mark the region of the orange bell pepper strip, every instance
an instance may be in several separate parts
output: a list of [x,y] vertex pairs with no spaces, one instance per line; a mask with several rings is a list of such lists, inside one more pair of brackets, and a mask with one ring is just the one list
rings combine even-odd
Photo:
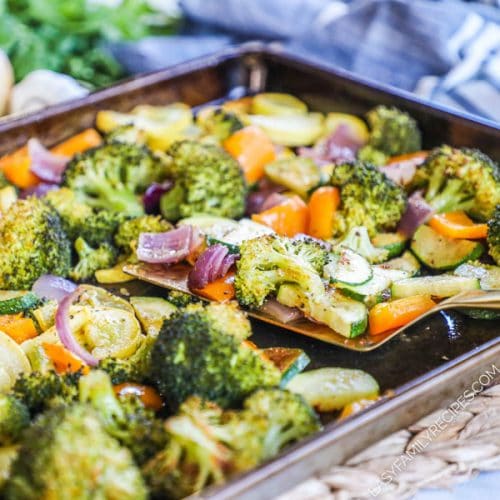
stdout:
[[[24,146],[19,149],[11,153],[0,158],[0,168],[4,173],[7,179],[19,188],[23,189],[35,186],[41,181],[30,171],[31,165],[31,161],[27,146]],[[102,139],[98,132],[94,129],[87,129],[82,132],[74,136],[54,147],[51,150],[54,154],[71,156],[101,144]]]
[[450,238],[461,239],[481,239],[486,238],[488,230],[487,224],[479,223],[475,223],[462,211],[458,211],[454,212],[449,212],[435,215],[429,220],[428,224],[435,230],[442,235]]
[[29,339],[36,337],[38,334],[35,324],[31,318],[24,318],[21,312],[18,314],[0,316],[0,330],[8,335],[19,344]]
[[83,374],[87,374],[90,369],[83,361],[62,345],[43,342],[42,346],[46,354],[52,362],[57,373],[61,374],[68,373],[74,373],[81,370]]
[[154,388],[150,386],[127,382],[127,383],[118,384],[113,387],[115,394],[120,397],[135,396],[139,398],[146,408],[150,408],[156,411],[160,410],[164,404],[162,399],[158,392]]
[[19,188],[23,189],[35,186],[41,181],[30,171],[31,163],[27,146],[23,146],[23,147],[7,155],[0,158],[0,169],[8,180]]
[[436,306],[436,304],[429,295],[417,295],[399,299],[389,302],[376,304],[369,312],[369,331],[371,335],[376,335],[401,327],[405,325]]
[[248,126],[236,132],[224,141],[223,145],[227,152],[238,161],[243,171],[247,183],[253,184],[264,176],[264,166],[276,159],[275,149],[273,144],[267,135],[259,128],[255,126]]
[[92,128],[89,128],[71,137],[50,149],[55,154],[67,156],[71,157],[78,153],[80,153],[97,146],[102,143],[102,138],[96,130]]
[[309,211],[307,206],[299,196],[294,195],[288,198],[281,204],[257,214],[252,214],[252,220],[256,222],[267,226],[271,228],[278,234],[283,236],[292,237],[297,234],[306,232],[309,218]]
[[212,301],[221,302],[227,302],[235,298],[234,277],[234,271],[229,271],[227,275],[206,285],[204,288],[192,290],[195,293]]
[[307,232],[310,236],[321,239],[328,239],[332,237],[333,233],[333,227],[335,212],[340,204],[340,193],[338,187],[324,186],[315,190],[312,194],[308,202],[309,214],[309,222]]
[[429,151],[422,150],[422,151],[413,152],[391,157],[388,159],[387,165],[403,163],[410,162],[416,165],[423,163],[429,154]]

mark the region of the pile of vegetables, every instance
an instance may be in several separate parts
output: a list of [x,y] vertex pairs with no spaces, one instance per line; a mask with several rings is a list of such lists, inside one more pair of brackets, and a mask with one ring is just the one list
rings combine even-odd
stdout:
[[376,401],[380,392],[377,382],[366,372],[341,368],[327,368],[301,373],[310,361],[303,350],[277,347],[261,349],[248,340],[253,331],[247,317],[235,304],[212,303],[206,306],[190,296],[172,292],[167,298],[134,296],[127,300],[92,285],[77,285],[65,279],[44,274],[30,292],[0,292],[0,495],[7,499],[34,499],[50,495],[57,499],[98,495],[104,498],[182,498],[212,484],[218,484],[275,456],[285,447],[321,429],[318,412],[336,412],[336,417],[345,417]]
[[[299,349],[260,349],[248,340],[252,330],[243,309],[258,309],[285,324],[310,318],[349,338],[365,335],[383,336],[435,307],[440,300],[472,289],[500,289],[500,166],[479,151],[445,145],[422,151],[419,126],[407,112],[379,105],[362,118],[347,114],[310,112],[304,102],[287,94],[264,93],[195,112],[182,102],[161,106],[139,105],[127,113],[103,110],[96,115],[96,129],[88,129],[49,149],[33,137],[26,146],[0,158],[0,382],[0,454],[5,454],[5,497],[37,498],[55,490],[69,498],[75,480],[86,491],[97,455],[101,457],[102,497],[182,497],[253,467],[278,453],[283,447],[319,429],[316,411],[342,411],[343,416],[374,401],[378,394],[377,383],[366,373],[334,368],[299,373],[308,365],[307,355]],[[182,272],[193,295],[170,291],[167,297],[117,297],[94,284],[123,284],[132,278],[122,270],[125,264],[141,264],[158,273]],[[81,446],[79,432],[82,427],[96,437],[91,447]],[[468,313],[478,318],[496,317],[490,311]]]
[[135,40],[154,34],[169,34],[175,30],[178,19],[159,11],[145,0],[123,0],[114,6],[104,1],[74,0],[70,2],[63,0],[6,0],[0,3],[0,49],[4,50],[12,63],[16,81],[20,80],[33,71],[41,68],[67,74],[93,88],[109,85],[124,75],[123,69],[120,65],[104,47],[105,41]]

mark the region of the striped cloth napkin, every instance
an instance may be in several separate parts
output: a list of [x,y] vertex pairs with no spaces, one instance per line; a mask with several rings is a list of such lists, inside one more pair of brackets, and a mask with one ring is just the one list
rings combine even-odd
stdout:
[[240,0],[180,0],[180,5],[190,20],[194,21],[184,34],[172,37],[147,39],[132,45],[122,45],[114,49],[115,55],[133,72],[153,70],[197,56],[203,55],[235,42],[259,39],[280,41],[284,48],[329,65],[343,68],[368,78],[414,92],[420,96],[449,107],[474,114],[500,123],[500,0],[482,0],[471,2],[452,0]]

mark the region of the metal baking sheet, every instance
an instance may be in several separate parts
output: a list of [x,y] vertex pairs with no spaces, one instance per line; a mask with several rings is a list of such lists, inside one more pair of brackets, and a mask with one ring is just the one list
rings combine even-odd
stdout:
[[[347,458],[364,447],[453,399],[470,385],[475,378],[495,364],[500,370],[500,322],[472,320],[454,312],[443,312],[421,322],[375,351],[363,353],[353,352],[259,322],[254,322],[254,342],[260,346],[291,346],[304,349],[312,359],[311,368],[326,366],[340,366],[365,369],[377,379],[383,391],[392,390],[393,396],[342,422],[328,424],[322,432],[295,446],[269,463],[232,481],[223,487],[207,490],[201,496],[223,499],[236,498],[261,499],[272,498],[305,478]],[[500,160],[500,128],[485,120],[471,120],[461,113],[449,113],[438,107],[432,107],[407,93],[367,82],[343,71],[331,71],[262,45],[251,44],[226,50],[215,55],[127,81],[79,100],[52,107],[37,114],[6,121],[0,124],[0,154],[11,151],[35,135],[48,147],[93,124],[96,111],[105,108],[126,111],[140,103],[163,104],[180,100],[194,106],[244,93],[266,90],[291,92],[303,99],[313,108],[325,111],[335,110],[362,114],[375,104],[396,105],[409,111],[419,122],[423,131],[425,148],[446,142],[459,146],[477,147],[496,159]],[[131,282],[117,288],[129,288],[131,293],[150,293],[161,295],[166,291],[138,282]]]

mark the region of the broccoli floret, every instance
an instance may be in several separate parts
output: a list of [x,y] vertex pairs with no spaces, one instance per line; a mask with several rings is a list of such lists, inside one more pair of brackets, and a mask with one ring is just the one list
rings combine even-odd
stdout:
[[255,308],[261,307],[268,296],[277,292],[280,285],[284,283],[295,283],[299,285],[310,294],[320,294],[324,292],[324,286],[320,277],[327,258],[327,252],[320,244],[310,240],[292,240],[274,235],[268,235],[242,242],[240,246],[240,258],[237,264],[237,271],[235,279],[236,295],[239,303],[245,306]]
[[233,474],[246,471],[274,456],[284,447],[320,429],[318,417],[312,409],[300,396],[278,389],[261,389],[245,400],[243,411],[225,411],[212,402],[205,401],[197,397],[191,397],[181,405],[179,414],[167,420],[165,424],[169,438],[166,447],[145,465],[143,472],[154,494],[171,498],[180,498],[194,493],[211,484],[221,483]]
[[139,470],[135,464],[128,449],[122,446],[106,432],[98,416],[92,408],[84,405],[77,404],[67,407],[57,407],[41,415],[24,434],[20,452],[12,467],[11,476],[7,484],[5,493],[7,499],[37,500],[41,498],[62,498],[147,499],[147,491]]
[[407,197],[405,191],[388,178],[374,166],[360,162],[337,165],[334,169],[331,178],[331,184],[339,187],[340,191],[341,206],[335,214],[334,225],[334,236],[341,237],[353,227],[360,226],[366,227],[370,236],[374,236],[378,232],[392,231],[397,225],[406,209]]
[[217,137],[221,141],[225,140],[231,135],[242,128],[243,128],[243,124],[236,114],[232,112],[219,107],[214,108],[209,108],[200,112],[197,118],[197,124],[209,135]]
[[[279,384],[281,376],[279,371],[272,362],[260,356],[258,351],[243,343],[239,339],[247,335],[248,327],[244,326],[244,331],[237,336],[234,325],[229,328],[224,326],[220,320],[214,321],[211,313],[214,309],[212,305],[193,304],[175,313],[165,321],[152,349],[150,379],[154,382],[170,408],[175,411],[188,396],[195,395],[211,400],[225,407],[240,403],[245,396],[257,388],[275,386]],[[221,308],[226,306],[217,305],[216,313],[222,315]],[[234,315],[232,310],[229,315]]]
[[78,155],[68,165],[64,174],[63,184],[74,190],[78,199],[94,208],[105,209],[133,216],[143,215],[144,211],[140,196],[151,183],[164,181],[166,172],[165,163],[145,147],[132,144],[108,143]]
[[167,299],[169,302],[177,307],[182,308],[190,304],[196,303],[200,303],[201,299],[191,294],[175,290],[169,291]]
[[0,289],[9,289],[14,290],[30,289],[34,282],[43,274],[52,274],[63,277],[67,276],[71,267],[71,248],[70,243],[62,228],[59,216],[49,205],[35,197],[16,201],[0,219]]
[[123,222],[120,225],[114,239],[115,243],[124,253],[128,254],[132,252],[135,252],[139,235],[144,232],[152,233],[165,232],[172,229],[172,225],[167,221],[156,215],[143,215]]
[[79,237],[75,242],[74,246],[78,257],[78,262],[73,268],[70,273],[70,277],[77,281],[88,280],[93,278],[95,273],[97,270],[109,268],[115,264],[117,256],[117,249],[105,241],[97,248],[92,248],[83,238]]
[[396,108],[380,105],[369,111],[366,116],[370,129],[370,134],[368,142],[358,153],[358,158],[363,161],[377,165],[381,165],[385,164],[388,157],[417,151],[421,149],[421,134],[419,130],[417,122],[408,114]]
[[342,240],[339,244],[340,246],[348,248],[356,252],[373,264],[381,263],[387,260],[389,256],[389,252],[387,249],[375,247],[371,242],[366,228],[361,226],[362,227],[353,227]]
[[101,370],[93,370],[88,374],[82,377],[79,382],[80,402],[88,404],[94,408],[98,414],[106,431],[123,445],[128,447],[137,463],[140,465],[166,445],[166,434],[162,421],[156,418],[153,410],[146,409],[138,397],[130,396],[119,398],[115,395],[109,374]]
[[476,150],[464,148],[459,149],[444,145],[433,150],[422,165],[417,170],[413,183],[415,187],[424,187],[426,200],[437,212],[445,212],[463,210],[469,213],[472,217],[485,221],[492,217],[496,207],[500,202],[500,167],[484,154]]
[[492,218],[488,222],[488,226],[487,241],[490,255],[493,259],[497,265],[500,265],[500,205],[497,206]]
[[0,448],[18,441],[23,430],[29,425],[30,419],[29,411],[25,404],[13,395],[7,394],[0,394]]
[[57,190],[51,191],[45,196],[45,200],[56,210],[61,218],[63,229],[73,243],[78,237],[82,237],[90,246],[97,246],[106,241],[111,241],[120,223],[126,219],[126,215],[106,210],[97,210],[78,200],[75,192],[68,188],[63,187]]
[[168,151],[171,158],[170,173],[175,182],[174,187],[162,196],[160,203],[161,212],[165,218],[174,222],[179,219],[202,213],[231,218],[238,218],[244,214],[246,190],[245,183],[239,164],[219,146],[204,144],[193,141],[180,141],[172,145]]
[[301,396],[282,389],[273,388],[258,390],[245,400],[243,413],[248,413],[265,418],[267,422],[261,460],[265,460],[274,456],[285,446],[301,439],[319,430],[320,424],[317,414]]
[[155,339],[148,336],[143,336],[140,346],[136,350],[132,355],[125,359],[121,359],[108,357],[100,361],[99,365],[99,369],[103,370],[109,374],[113,384],[119,384],[129,382],[143,383],[147,381],[150,366],[151,350],[154,344]]
[[[213,426],[218,424],[222,413],[219,408],[211,403],[204,403],[196,397],[182,405],[180,414],[168,419],[164,424],[168,434],[167,446],[144,465],[142,471],[152,493],[160,498],[181,499],[198,491],[211,484],[219,484],[225,481],[225,472],[231,452],[221,443],[213,432]],[[192,413],[192,407],[197,406],[196,413]]]
[[80,372],[71,373],[60,375],[53,371],[49,371],[44,373],[36,372],[32,372],[29,374],[23,374],[18,377],[12,390],[11,394],[23,403],[29,410],[31,415],[35,415],[53,404],[70,404],[78,398],[78,381],[81,375]]

